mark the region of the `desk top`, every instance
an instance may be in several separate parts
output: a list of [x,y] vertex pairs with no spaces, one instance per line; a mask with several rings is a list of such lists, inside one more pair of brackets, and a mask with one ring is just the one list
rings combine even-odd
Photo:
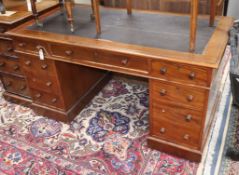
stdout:
[[125,53],[137,56],[149,57],[155,59],[159,59],[209,67],[213,68],[217,68],[221,60],[225,48],[227,44],[228,36],[227,32],[232,25],[233,19],[229,17],[222,17],[218,19],[217,26],[212,28],[208,27],[208,19],[204,17],[199,17],[196,54],[188,52],[189,28],[189,17],[182,15],[176,15],[161,13],[134,11],[132,16],[128,16],[125,10],[116,10],[105,8],[101,8],[102,33],[100,37],[96,38],[94,21],[89,20],[91,11],[89,6],[75,6],[74,10],[74,14],[76,29],[75,33],[71,33],[65,16],[59,14],[59,10],[44,15],[41,19],[44,24],[44,28],[38,28],[34,23],[34,21],[29,22],[7,33],[13,36],[24,37],[31,39],[39,39],[45,41],[68,44],[120,53]]

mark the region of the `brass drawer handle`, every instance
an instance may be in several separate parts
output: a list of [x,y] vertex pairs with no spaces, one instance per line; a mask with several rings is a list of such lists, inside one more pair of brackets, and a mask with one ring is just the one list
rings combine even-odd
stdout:
[[193,95],[188,95],[187,98],[188,102],[189,102],[193,101],[194,97]]
[[160,133],[163,134],[167,131],[166,130],[165,128],[160,128]]
[[35,96],[36,98],[40,98],[41,96],[40,92],[39,94],[38,92]]
[[31,65],[31,61],[29,60],[25,62],[25,65],[30,66]]
[[14,65],[13,68],[14,72],[15,71],[19,70],[19,65]]
[[12,84],[12,82],[10,81],[6,82],[5,85],[6,87],[10,87]]
[[19,43],[19,45],[18,43],[19,47],[25,47],[26,45],[26,43]]
[[192,120],[192,116],[193,115],[190,114],[186,115],[185,119],[188,123],[189,122]]
[[56,97],[55,99],[54,97],[51,101],[52,103],[56,103],[57,101]]
[[67,56],[71,56],[73,53],[73,51],[72,50],[69,50],[65,51],[65,53]]
[[191,72],[189,75],[189,79],[194,80],[196,77],[196,73],[195,72]]
[[185,134],[183,138],[186,140],[189,140],[190,139],[190,135],[186,134]]
[[22,85],[20,88],[21,91],[25,89],[26,89],[26,85]]
[[5,66],[5,62],[0,62],[0,67],[4,67]]
[[52,81],[51,83],[50,81],[46,83],[46,86],[50,87],[52,85]]
[[167,93],[168,92],[164,89],[161,89],[160,92],[160,96],[165,96]]
[[41,68],[44,70],[48,68],[48,65],[47,64],[43,64],[42,66],[41,64]]
[[167,68],[165,67],[161,67],[160,69],[160,73],[163,75],[165,75],[167,72]]
[[122,65],[126,65],[128,62],[128,60],[129,59],[125,58],[121,60]]

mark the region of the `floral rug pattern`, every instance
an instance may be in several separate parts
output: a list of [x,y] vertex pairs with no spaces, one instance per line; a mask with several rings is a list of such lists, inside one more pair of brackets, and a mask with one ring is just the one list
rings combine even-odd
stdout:
[[[84,175],[150,175],[162,175],[166,174],[171,175],[191,175],[196,173],[197,168],[197,164],[147,148],[146,137],[148,133],[148,118],[149,114],[148,107],[148,94],[147,83],[118,77],[114,77],[79,115],[75,119],[70,125],[59,122],[40,116],[35,115],[31,109],[10,103],[6,101],[0,95],[0,174],[16,175],[22,175],[24,174],[33,175],[37,174],[42,175],[71,175],[75,174]],[[3,92],[2,86],[0,91]]]

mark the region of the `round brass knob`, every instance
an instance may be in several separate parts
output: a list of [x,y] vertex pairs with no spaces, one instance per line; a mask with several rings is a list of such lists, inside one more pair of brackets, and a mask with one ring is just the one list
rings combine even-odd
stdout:
[[56,103],[57,99],[55,98],[54,97],[51,101],[52,103]]
[[67,56],[71,56],[73,53],[73,51],[71,50],[66,50],[65,53]]
[[160,95],[163,96],[164,96],[168,93],[167,92],[165,89],[161,89],[160,91]]
[[15,71],[19,70],[19,65],[14,65],[13,68],[14,72]]
[[186,115],[185,119],[188,123],[189,122],[192,120],[192,116],[193,115],[190,114]]
[[1,67],[5,66],[5,62],[0,62],[0,67]]
[[189,102],[193,101],[194,97],[193,95],[189,95],[188,94],[187,99]]
[[52,85],[52,81],[51,83],[50,81],[46,83],[46,86],[50,87]]
[[5,85],[6,87],[10,87],[12,84],[12,82],[10,81],[6,82]]
[[29,60],[28,59],[25,63],[25,65],[30,66],[31,65],[31,61]]
[[160,73],[163,75],[165,75],[167,72],[167,68],[165,67],[161,67],[160,69]]
[[42,64],[41,67],[43,70],[47,69],[48,67],[48,65],[46,64]]
[[20,89],[21,91],[25,89],[26,87],[26,85],[21,85]]
[[35,96],[36,98],[40,98],[41,96],[40,92],[39,94],[38,92]]
[[128,60],[129,59],[125,58],[121,60],[122,65],[126,65],[128,62]]
[[196,76],[195,72],[191,72],[189,75],[189,79],[193,80],[197,77]]
[[19,45],[18,43],[19,47],[23,47],[27,44],[25,43],[19,43]]
[[186,140],[189,140],[190,139],[190,135],[186,134],[185,134],[183,138]]
[[160,128],[160,133],[163,134],[167,131],[166,130],[165,128]]

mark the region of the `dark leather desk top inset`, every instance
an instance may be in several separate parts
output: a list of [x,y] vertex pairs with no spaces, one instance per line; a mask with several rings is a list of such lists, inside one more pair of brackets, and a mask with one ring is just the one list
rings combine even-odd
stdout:
[[[163,14],[158,14],[156,15],[151,13],[135,12],[130,16],[126,15],[124,10],[116,10],[104,8],[101,8],[102,33],[99,37],[100,39],[145,46],[173,50],[186,52],[188,51],[189,31],[189,16],[178,16]],[[91,11],[90,7],[84,6],[75,6],[74,13],[75,25],[76,29],[74,33],[71,33],[69,26],[65,17],[58,12],[48,17],[43,22],[45,27],[40,28],[35,25],[27,28],[33,30],[41,30],[46,32],[63,34],[70,35],[76,35],[89,38],[96,38],[95,29],[95,24],[89,17]],[[196,47],[196,53],[201,53],[208,42],[215,28],[208,27],[208,18],[199,18],[198,23],[198,31]]]

